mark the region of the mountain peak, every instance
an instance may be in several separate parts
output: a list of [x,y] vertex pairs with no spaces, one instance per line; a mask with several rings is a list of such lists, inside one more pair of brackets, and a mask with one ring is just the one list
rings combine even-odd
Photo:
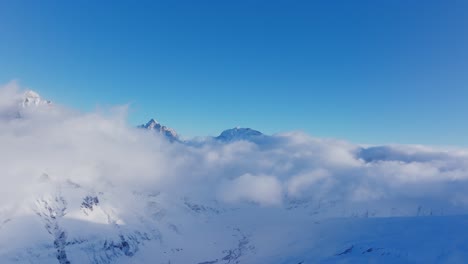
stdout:
[[227,142],[241,140],[250,140],[259,138],[264,136],[264,134],[259,131],[249,128],[233,127],[235,128],[225,130],[217,137],[214,139]]
[[31,106],[48,105],[52,103],[48,100],[43,100],[37,92],[30,90],[29,90],[24,93],[22,101],[22,106],[25,107]]
[[151,118],[146,124],[138,126],[140,127],[138,128],[143,128],[149,130],[150,130],[163,135],[169,139],[171,141],[177,141],[179,140],[178,135],[174,129],[161,125],[160,123],[153,118]]
[[153,118],[151,119],[144,125],[143,124],[144,128],[152,130],[156,129],[160,129],[162,127],[160,123],[154,119]]

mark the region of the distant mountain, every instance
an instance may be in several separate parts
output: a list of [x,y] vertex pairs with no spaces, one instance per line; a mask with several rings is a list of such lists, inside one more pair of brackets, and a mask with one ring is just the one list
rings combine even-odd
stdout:
[[[243,140],[258,143],[268,138],[268,136],[256,130],[249,128],[244,128],[237,127],[225,130],[218,136],[211,139],[221,142],[226,143]],[[17,108],[11,112],[16,112],[16,116],[20,117],[22,110],[20,109],[52,105],[51,101],[42,99],[40,95],[34,91],[30,90],[24,93],[22,97],[15,103],[14,108]],[[179,142],[181,141],[177,132],[173,129],[163,125],[154,119],[150,119],[146,124],[139,125],[138,128],[146,129],[165,136],[169,140],[172,142],[176,141]]]
[[245,128],[235,127],[235,128],[224,130],[219,136],[215,137],[215,139],[223,142],[229,142],[241,140],[254,141],[267,137],[264,134],[256,130],[249,128]]
[[53,105],[50,101],[42,99],[36,92],[29,90],[22,94],[18,94],[14,96],[7,102],[3,102],[0,106],[0,119],[11,119],[20,118],[24,116],[27,112],[31,111],[35,111],[39,108],[46,108]]
[[141,128],[156,132],[157,133],[163,135],[171,141],[179,141],[179,138],[175,130],[171,128],[162,125],[154,119],[150,119],[146,124],[143,124],[137,127]]
[[51,101],[42,99],[39,94],[31,90],[25,92],[21,102],[20,105],[24,107],[36,106],[45,105],[50,105],[51,103]]
[[397,147],[393,146],[371,146],[373,147],[360,148],[357,153],[357,157],[367,162],[393,161],[409,163],[414,162],[424,162],[430,160],[435,161],[449,158],[449,154],[442,152],[425,152],[417,151],[413,150],[412,152],[407,149],[402,150]]

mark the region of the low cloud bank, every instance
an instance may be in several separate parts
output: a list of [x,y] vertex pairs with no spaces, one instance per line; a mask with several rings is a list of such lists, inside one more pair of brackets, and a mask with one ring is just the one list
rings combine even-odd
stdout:
[[381,203],[392,202],[392,206],[426,201],[436,205],[465,207],[468,202],[468,152],[462,149],[440,149],[424,146],[383,146],[365,147],[339,140],[315,138],[303,133],[293,132],[274,135],[262,145],[244,141],[225,143],[209,141],[193,146],[181,143],[170,143],[161,136],[129,125],[126,121],[126,109],[117,108],[104,112],[81,113],[56,104],[42,104],[23,106],[24,92],[14,82],[0,88],[0,197],[0,210],[13,210],[30,198],[42,195],[49,190],[40,183],[45,181],[54,182],[54,189],[66,183],[76,184],[98,192],[111,188],[124,192],[145,191],[158,191],[182,196],[189,195],[203,199],[215,199],[227,204],[255,203],[264,206],[280,207],[294,201],[305,199],[316,201],[345,201],[349,203]]

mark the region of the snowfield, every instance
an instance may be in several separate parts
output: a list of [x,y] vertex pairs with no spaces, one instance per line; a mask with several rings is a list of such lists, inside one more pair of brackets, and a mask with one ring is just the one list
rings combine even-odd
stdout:
[[145,125],[134,127],[126,123],[126,109],[118,107],[107,111],[83,113],[41,99],[36,92],[20,90],[14,82],[0,89],[0,263],[90,263],[97,264],[124,263],[265,264],[348,263],[468,263],[468,151],[463,149],[408,145],[367,146],[334,139],[321,139],[299,132],[265,135],[258,131],[246,128],[227,129],[218,136],[191,140],[182,140],[175,131],[152,120]]

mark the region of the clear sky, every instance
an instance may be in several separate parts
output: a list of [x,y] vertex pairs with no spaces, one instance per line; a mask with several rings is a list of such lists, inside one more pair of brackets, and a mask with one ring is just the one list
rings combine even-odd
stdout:
[[0,0],[0,84],[17,78],[22,85],[32,88],[48,99],[86,111],[102,106],[131,103],[129,120],[133,124],[142,123],[153,117],[185,136],[216,135],[224,129],[239,126],[252,127],[267,133],[301,130],[316,136],[341,138],[363,143],[415,143],[439,145],[468,145],[468,1],[419,1],[413,0],[325,1],[256,1],[252,0],[220,1],[94,1]]

